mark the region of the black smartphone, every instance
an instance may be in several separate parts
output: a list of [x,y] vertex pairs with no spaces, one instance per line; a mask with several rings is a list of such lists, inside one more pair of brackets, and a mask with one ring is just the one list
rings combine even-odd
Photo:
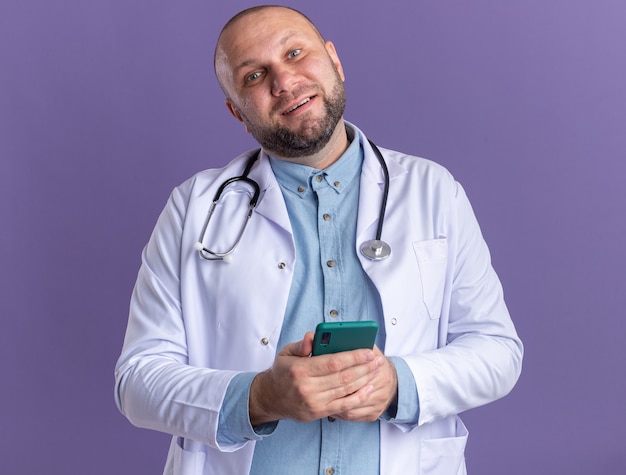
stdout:
[[358,349],[363,348],[373,348],[375,343],[377,333],[379,327],[377,322],[373,321],[352,321],[348,322],[325,322],[317,325],[314,338],[312,355],[314,356]]

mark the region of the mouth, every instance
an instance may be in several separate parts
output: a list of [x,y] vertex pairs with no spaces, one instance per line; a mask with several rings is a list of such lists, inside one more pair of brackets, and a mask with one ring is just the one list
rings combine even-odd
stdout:
[[311,96],[304,99],[298,103],[288,109],[282,113],[283,117],[290,114],[297,110],[301,107],[309,103],[315,96]]

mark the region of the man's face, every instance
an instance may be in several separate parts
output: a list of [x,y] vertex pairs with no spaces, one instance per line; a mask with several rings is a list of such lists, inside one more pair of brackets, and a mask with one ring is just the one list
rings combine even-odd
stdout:
[[280,8],[270,8],[243,17],[225,31],[221,38],[216,58],[216,72],[228,97],[227,105],[234,116],[244,123],[247,129],[266,150],[275,156],[288,159],[309,156],[319,151],[327,144],[343,115],[345,105],[344,78],[342,68],[332,43],[323,41],[318,33],[306,19],[291,10]]

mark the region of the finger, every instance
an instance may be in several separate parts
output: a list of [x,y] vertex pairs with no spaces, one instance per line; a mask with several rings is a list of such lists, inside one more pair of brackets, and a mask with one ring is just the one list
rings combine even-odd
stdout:
[[301,343],[301,350],[302,356],[308,356],[312,353],[313,345],[314,333],[312,332],[306,332],[303,339]]
[[367,398],[360,398],[361,405],[353,407],[335,416],[336,417],[344,420],[359,421],[369,421],[377,419],[381,414],[385,412],[391,403],[395,399],[397,392],[397,379],[395,376],[395,369],[390,361],[385,359],[385,366],[380,370],[372,381],[373,390],[367,394]]
[[359,403],[340,413],[334,414],[333,417],[346,421],[359,422],[368,422],[376,420],[383,414],[387,407],[375,396],[375,391],[368,395],[367,399],[363,403],[363,399],[359,399]]
[[313,342],[313,332],[306,332],[302,341],[294,342],[288,344],[283,347],[279,353],[279,356],[292,356],[307,357],[311,354]]
[[332,370],[328,373],[324,372],[315,378],[315,386],[325,399],[334,400],[343,398],[356,392],[365,386],[372,383],[384,361],[383,357],[365,363],[346,367],[338,371],[334,371],[338,366],[337,359],[330,358],[325,364]]
[[371,401],[375,388],[370,384],[364,386],[356,392],[349,395],[339,400],[333,401],[332,408],[339,407],[340,411],[333,412],[332,416],[338,419],[349,421],[369,421],[376,420],[379,415],[376,404]]
[[347,351],[331,354],[321,355],[312,357],[312,359],[322,371],[329,374],[333,373],[337,373],[348,368],[361,365],[366,365],[374,361],[376,357],[372,349],[358,349],[357,350]]
[[375,371],[378,365],[375,356],[371,350],[356,350],[344,352],[318,356],[310,358],[311,364],[311,376],[316,376],[324,379],[319,383],[322,384],[321,389],[331,389],[349,384]]

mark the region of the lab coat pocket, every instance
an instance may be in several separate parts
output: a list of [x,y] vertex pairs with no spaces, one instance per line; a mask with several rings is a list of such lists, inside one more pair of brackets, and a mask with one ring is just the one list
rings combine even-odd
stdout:
[[[183,448],[185,444],[185,438],[179,437],[174,445],[175,445],[173,457],[173,475],[195,475],[203,473],[203,469],[206,455],[204,451],[196,451]],[[188,443],[194,441],[186,441]]]
[[432,240],[413,242],[413,246],[416,256],[419,268],[422,287],[423,302],[431,319],[440,319],[445,285],[448,245],[446,237]]
[[456,417],[456,432],[454,437],[423,439],[421,442],[419,475],[465,475],[466,473],[464,454],[468,436],[468,432],[461,419]]

